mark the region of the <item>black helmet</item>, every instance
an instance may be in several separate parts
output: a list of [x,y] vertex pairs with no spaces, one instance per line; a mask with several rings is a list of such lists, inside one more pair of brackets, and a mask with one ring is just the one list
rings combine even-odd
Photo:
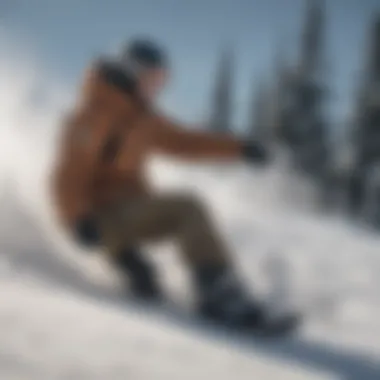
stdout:
[[126,47],[122,50],[122,59],[126,65],[138,66],[144,68],[166,68],[168,65],[166,53],[163,48],[150,39],[142,39],[136,39],[128,43]]

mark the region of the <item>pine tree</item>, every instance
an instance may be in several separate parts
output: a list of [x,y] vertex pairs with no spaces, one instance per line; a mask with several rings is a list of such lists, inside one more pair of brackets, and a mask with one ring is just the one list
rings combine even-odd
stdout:
[[232,130],[232,121],[233,111],[232,96],[234,59],[232,49],[226,47],[222,53],[216,77],[216,83],[213,95],[210,128],[212,131],[224,133],[231,132]]
[[365,166],[380,158],[380,154],[379,150],[380,146],[380,14],[376,14],[374,22],[371,26],[368,58],[364,72],[363,81],[358,98],[358,113],[355,138],[356,138],[358,159],[359,166]]
[[249,110],[249,135],[251,138],[264,144],[267,144],[270,137],[269,134],[270,130],[268,112],[269,114],[269,94],[264,82],[260,82],[254,89],[251,103],[252,105]]
[[272,107],[271,110],[271,132],[274,139],[281,144],[288,143],[286,136],[287,130],[286,122],[288,117],[286,110],[290,108],[287,102],[288,98],[287,95],[290,88],[291,78],[289,67],[285,59],[283,48],[283,44],[279,46],[276,50],[274,62],[274,77],[271,94]]
[[322,32],[324,24],[324,15],[323,0],[309,0],[307,10],[305,24],[302,36],[299,63],[296,70],[292,75],[286,94],[287,107],[286,111],[287,115],[285,124],[285,137],[294,154],[295,162],[299,169],[317,179],[323,176],[329,161],[329,138],[324,107],[324,100],[326,92],[321,76],[322,72]]
[[[380,164],[380,13],[375,15],[374,20],[370,27],[367,57],[357,95],[355,121],[352,136],[352,144],[354,145],[356,156],[355,166],[351,174],[351,179],[349,189],[351,211],[356,214],[362,211],[371,209],[371,219],[379,219],[380,211],[380,196],[374,195],[375,193],[380,192],[380,184],[372,182],[379,177],[374,175],[374,171],[378,172],[378,168]],[[368,206],[369,197],[371,206]]]

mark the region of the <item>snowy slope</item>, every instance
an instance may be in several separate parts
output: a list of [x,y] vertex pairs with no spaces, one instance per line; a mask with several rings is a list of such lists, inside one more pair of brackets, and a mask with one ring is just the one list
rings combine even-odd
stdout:
[[[294,342],[268,343],[237,340],[195,325],[172,314],[145,312],[135,305],[126,305],[119,296],[117,279],[98,254],[88,255],[70,244],[53,224],[46,196],[46,180],[57,130],[55,126],[67,95],[59,82],[45,78],[43,90],[49,102],[37,105],[30,101],[30,91],[39,86],[41,73],[47,72],[37,65],[25,67],[12,61],[14,54],[8,43],[4,61],[0,59],[0,79],[5,88],[0,105],[0,326],[0,379],[19,379],[176,379],[231,379],[380,379],[380,276],[379,238],[332,217],[319,216],[307,207],[313,195],[309,187],[290,175],[282,158],[268,171],[254,170],[239,164],[229,166],[200,168],[176,164],[161,158],[151,164],[151,178],[159,190],[184,189],[194,191],[208,203],[214,219],[252,290],[268,297],[272,304],[284,308],[296,306],[305,310],[310,317],[301,337]],[[146,247],[162,272],[163,282],[171,296],[178,300],[191,300],[191,287],[186,272],[170,244],[157,247]]]
[[263,379],[319,379],[335,378],[332,376],[310,375],[310,372],[291,363],[279,361],[259,353],[252,355],[236,348],[230,348],[206,339],[199,334],[195,335],[181,330],[166,323],[159,323],[143,314],[122,312],[116,309],[107,309],[96,303],[71,294],[62,293],[29,280],[14,279],[1,279],[1,315],[2,337],[0,361],[0,371],[2,378],[9,379],[111,379],[191,379],[226,378],[249,379],[253,376]]
[[[350,257],[355,256],[354,246],[344,263],[352,272],[343,274],[341,267],[334,273],[347,276],[335,281],[347,287],[336,292],[321,292],[317,282],[311,279],[316,253],[311,251],[313,244],[308,246],[303,243],[303,259],[298,252],[298,259],[309,274],[308,279],[300,280],[296,287],[307,285],[308,292],[332,297],[335,312],[332,316],[329,309],[326,318],[315,320],[303,333],[303,337],[294,342],[273,343],[253,342],[234,339],[203,328],[169,314],[149,312],[136,306],[126,304],[119,298],[117,290],[96,281],[96,275],[90,280],[70,264],[70,260],[47,239],[33,222],[33,218],[16,204],[11,214],[24,231],[33,230],[33,238],[39,237],[39,242],[32,240],[38,249],[30,249],[30,239],[14,245],[14,251],[7,245],[8,252],[2,252],[0,278],[0,313],[2,338],[0,342],[0,374],[6,379],[63,379],[71,376],[83,379],[110,378],[121,379],[128,375],[135,379],[184,378],[228,378],[247,379],[257,376],[262,379],[335,379],[377,379],[380,372],[379,358],[380,352],[374,328],[379,327],[376,316],[372,314],[377,305],[371,294],[373,284],[359,286],[354,280],[357,262],[350,263]],[[171,266],[168,286],[177,287],[184,280],[181,273],[176,274]],[[242,260],[250,264],[249,268],[253,273],[261,261],[242,254]],[[173,267],[178,265],[172,257],[159,256]],[[96,265],[90,259],[85,267],[78,256],[78,267],[89,268]],[[352,302],[360,315],[354,315],[346,310]],[[366,240],[367,258],[371,257],[370,247]],[[329,236],[326,230],[325,235],[319,230],[319,239]],[[309,237],[304,233],[306,242],[313,234],[311,229]],[[327,263],[332,257],[324,257]]]

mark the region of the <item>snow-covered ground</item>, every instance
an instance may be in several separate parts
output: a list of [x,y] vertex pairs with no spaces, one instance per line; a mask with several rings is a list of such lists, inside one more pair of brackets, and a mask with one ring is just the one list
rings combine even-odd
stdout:
[[[41,82],[41,75],[47,72],[40,63],[33,65],[30,57],[20,58],[9,44],[1,47],[6,59],[0,59],[0,138],[0,342],[0,378],[8,380],[77,379],[251,379],[380,379],[380,269],[379,238],[335,218],[317,215],[306,207],[311,193],[299,180],[290,177],[282,160],[269,170],[261,171],[238,164],[229,166],[199,168],[177,164],[161,159],[152,163],[151,174],[152,180],[160,190],[182,188],[196,192],[208,205],[247,282],[251,283],[253,291],[266,296],[272,304],[282,308],[299,307],[310,317],[299,337],[293,341],[264,342],[236,339],[194,324],[171,313],[155,312],[121,301],[116,276],[98,253],[88,254],[72,246],[52,224],[46,200],[45,180],[54,146],[57,120],[68,93],[59,82],[49,78]],[[186,272],[171,245],[147,248],[162,272],[163,282],[174,299],[191,300],[191,287]],[[43,83],[38,104],[30,94]]]

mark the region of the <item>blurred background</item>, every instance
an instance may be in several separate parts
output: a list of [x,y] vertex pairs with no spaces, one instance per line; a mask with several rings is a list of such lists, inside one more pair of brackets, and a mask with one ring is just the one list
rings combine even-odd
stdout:
[[[0,377],[6,379],[194,379],[252,379],[380,379],[380,373],[380,57],[380,4],[378,0],[124,0],[65,0],[1,0],[0,11]],[[47,182],[54,156],[61,118],[75,101],[77,87],[89,62],[101,55],[115,53],[129,38],[150,35],[163,44],[171,55],[173,78],[160,103],[166,112],[200,128],[258,139],[273,150],[276,159],[268,168],[254,169],[237,163],[199,166],[174,162],[164,157],[155,157],[149,170],[151,180],[158,189],[191,189],[206,201],[251,287],[278,307],[303,309],[308,320],[299,338],[293,342],[262,343],[221,337],[162,313],[145,312],[118,299],[116,276],[98,253],[86,254],[65,239],[52,217]],[[164,284],[175,299],[191,300],[191,284],[171,245],[147,248],[148,252],[161,251],[151,256],[161,270]]]

